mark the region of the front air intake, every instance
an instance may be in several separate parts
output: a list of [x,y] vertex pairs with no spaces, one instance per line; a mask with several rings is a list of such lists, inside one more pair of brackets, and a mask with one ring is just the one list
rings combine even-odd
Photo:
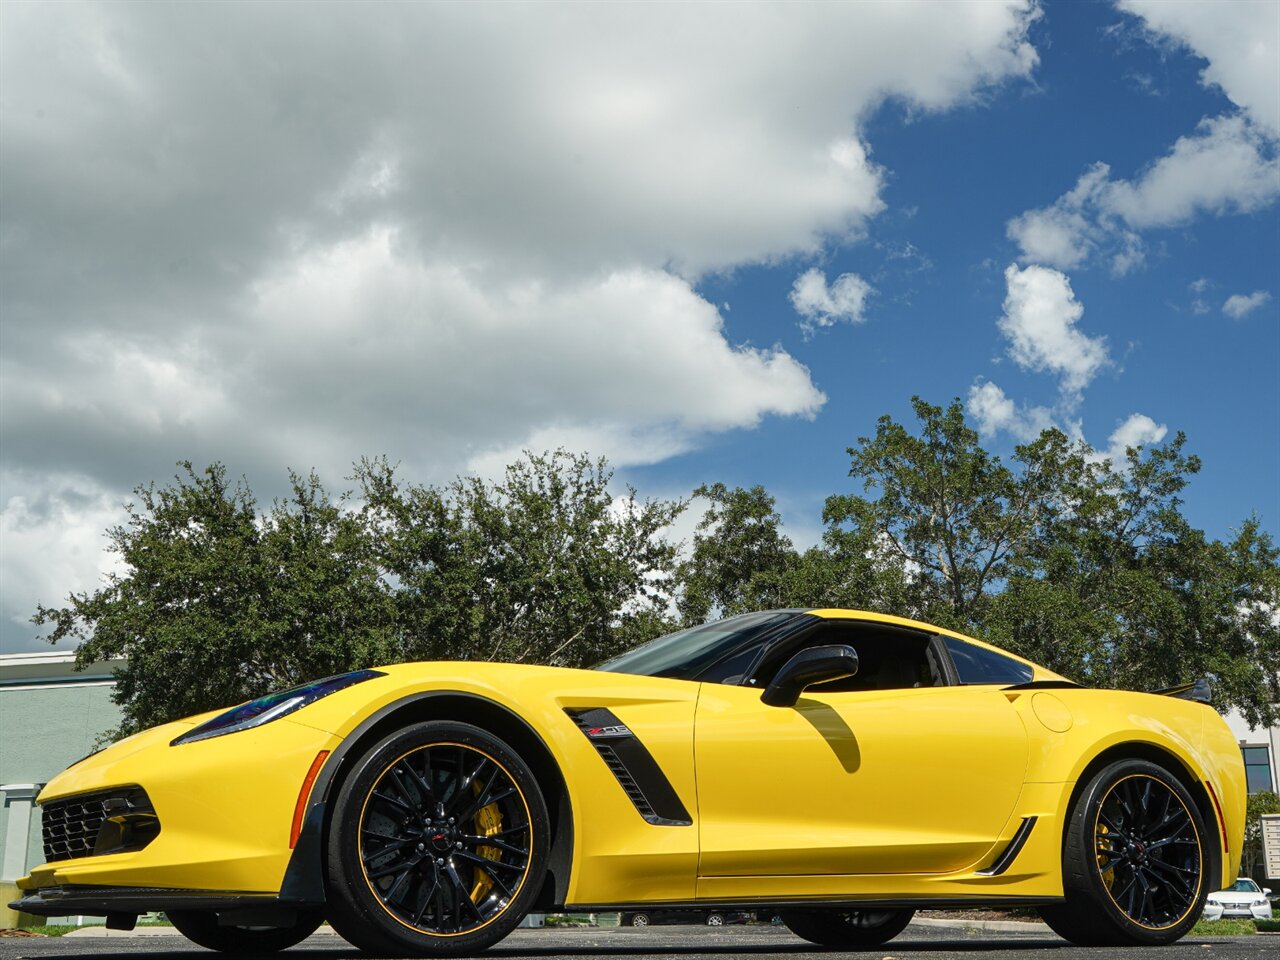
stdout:
[[41,805],[43,849],[46,863],[142,849],[158,835],[160,828],[159,820],[145,791],[140,787],[136,786],[57,799]]

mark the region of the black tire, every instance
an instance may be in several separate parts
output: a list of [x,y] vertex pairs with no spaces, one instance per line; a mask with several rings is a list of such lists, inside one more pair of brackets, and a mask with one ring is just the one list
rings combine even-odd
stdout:
[[631,915],[628,922],[630,926],[643,928],[649,926],[651,922],[649,916],[644,913],[636,913]]
[[1109,765],[1088,781],[1071,812],[1063,847],[1064,903],[1039,908],[1046,923],[1063,938],[1083,946],[1166,945],[1177,941],[1191,929],[1202,912],[1216,858],[1209,849],[1208,836],[1198,807],[1182,783],[1163,767],[1141,760],[1122,760]]
[[299,911],[296,923],[287,927],[220,926],[216,915],[213,911],[181,910],[166,912],[166,916],[183,936],[200,946],[230,954],[246,955],[275,953],[300,943],[313,933],[324,920],[323,912],[317,910]]
[[337,932],[359,949],[381,955],[441,957],[472,955],[505,938],[519,923],[539,893],[545,877],[549,846],[549,817],[534,774],[513,749],[491,733],[466,723],[434,721],[416,724],[388,736],[362,757],[338,792],[328,837],[329,920]]
[[905,929],[914,914],[914,909],[892,909],[859,911],[839,910],[787,911],[780,914],[783,923],[796,935],[808,941],[819,945],[845,948],[873,946],[886,943]]
[[716,912],[712,912],[707,915],[705,919],[705,924],[708,926],[725,926],[725,919],[724,915]]

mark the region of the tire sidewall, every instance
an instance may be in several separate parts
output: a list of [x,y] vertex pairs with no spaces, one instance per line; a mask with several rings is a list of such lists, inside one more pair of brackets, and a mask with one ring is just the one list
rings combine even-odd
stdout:
[[[363,949],[428,956],[458,956],[478,952],[501,940],[517,926],[540,892],[549,854],[549,817],[537,781],[526,763],[503,740],[479,727],[456,721],[430,721],[418,723],[388,735],[362,756],[339,790],[329,828],[327,873],[330,902],[336,902],[333,919],[341,934]],[[360,864],[359,831],[366,797],[387,768],[404,754],[437,743],[455,743],[482,751],[502,766],[522,793],[529,815],[531,838],[528,869],[518,893],[502,912],[474,931],[452,935],[417,932],[391,916],[373,895]]]

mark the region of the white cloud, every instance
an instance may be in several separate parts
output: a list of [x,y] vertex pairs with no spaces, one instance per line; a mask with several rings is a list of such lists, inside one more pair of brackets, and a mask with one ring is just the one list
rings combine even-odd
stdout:
[[33,631],[28,622],[38,601],[55,607],[63,603],[70,588],[95,589],[108,574],[119,571],[118,557],[107,552],[106,529],[120,521],[122,500],[86,477],[62,476],[36,478],[10,475],[5,478],[7,487],[14,491],[0,509],[0,577],[5,585],[0,610],[6,632],[23,635]]
[[1045,430],[1056,426],[1053,410],[1042,406],[1028,406],[1017,404],[995,383],[989,381],[973,384],[970,389],[966,407],[969,415],[975,419],[980,433],[986,436],[994,436],[1002,432],[1008,432],[1016,439],[1022,442],[1033,440]]
[[816,268],[811,268],[796,278],[789,296],[792,305],[804,320],[803,325],[806,329],[829,326],[841,321],[857,324],[864,321],[864,310],[867,297],[874,292],[870,284],[855,273],[842,274],[829,286],[823,272]]
[[1097,254],[1108,260],[1114,274],[1124,274],[1143,263],[1141,231],[1183,226],[1199,216],[1250,213],[1270,206],[1280,195],[1280,6],[1273,0],[1235,0],[1225,3],[1160,0],[1118,0],[1118,8],[1139,17],[1154,41],[1182,46],[1208,62],[1201,75],[1202,83],[1218,87],[1240,111],[1203,119],[1193,133],[1180,137],[1167,152],[1130,179],[1112,179],[1107,164],[1095,164],[1082,175],[1075,187],[1048,207],[1030,210],[1008,221],[1007,233],[1019,246],[1022,261],[1074,270]]
[[[888,98],[918,113],[974,103],[994,84],[1029,75],[1038,60],[1026,34],[1039,9],[1029,0],[1003,2],[815,5],[609,4],[566,6],[462,4],[324,5],[301,17],[293,4],[7,4],[0,39],[1,208],[0,477],[30,476],[37,492],[72,474],[118,496],[138,481],[167,476],[175,459],[222,460],[269,498],[289,467],[316,467],[335,485],[356,456],[385,453],[416,480],[439,480],[530,445],[571,442],[627,463],[653,462],[769,416],[812,416],[825,399],[805,368],[781,348],[736,348],[726,339],[719,312],[691,287],[704,273],[820,252],[825,244],[858,238],[882,207],[883,172],[871,159],[861,122]],[[34,602],[11,564],[59,565],[55,555],[6,553],[3,621]],[[854,288],[837,280],[829,294],[846,311]],[[68,576],[59,594],[86,584]]]
[[1109,360],[1105,338],[1087,336],[1076,327],[1085,309],[1075,298],[1068,278],[1062,272],[1034,265],[1021,269],[1012,264],[1005,271],[1007,290],[1003,315],[998,322],[999,328],[1009,340],[1009,355],[1021,368],[1058,375],[1064,398],[1076,398]]
[[1268,291],[1258,290],[1248,295],[1234,294],[1225,301],[1222,308],[1223,312],[1232,318],[1237,320],[1242,318],[1270,301],[1271,295]]
[[[975,420],[981,434],[991,438],[1005,431],[1020,442],[1028,442],[1038,437],[1044,430],[1057,428],[1074,440],[1085,441],[1082,421],[1063,415],[1067,411],[1016,403],[995,383],[987,381],[973,384],[970,389],[966,405],[967,414]],[[1096,461],[1108,460],[1122,469],[1127,462],[1126,453],[1128,448],[1160,443],[1167,434],[1167,426],[1156,422],[1146,414],[1134,413],[1121,422],[1109,437],[1106,449],[1095,448],[1089,459]]]
[[1117,465],[1125,463],[1127,449],[1159,443],[1168,433],[1166,425],[1157,423],[1146,414],[1134,413],[1124,420],[1109,436],[1105,456]]
[[1169,153],[1155,162],[1134,181],[1112,181],[1099,190],[1098,202],[1104,213],[1113,214],[1134,230],[1183,225],[1201,214],[1250,213],[1270,205],[1280,194],[1280,162],[1257,128],[1247,123],[1243,117],[1233,116],[1203,120],[1194,135],[1179,138]]
[[1280,195],[1280,163],[1274,146],[1240,115],[1204,120],[1193,135],[1179,138],[1168,154],[1155,161],[1132,180],[1112,179],[1107,164],[1094,164],[1079,179],[1073,189],[1046,208],[1027,211],[1009,221],[1006,233],[1020,246],[1021,260],[1067,269],[1079,267],[1097,251],[1109,256],[1113,273],[1124,274],[1144,260],[1140,231],[1181,226],[1204,214],[1251,213],[1271,205]]
[[1215,2],[1171,2],[1167,0],[1118,0],[1118,8],[1141,17],[1149,29],[1190,48],[1194,53],[1209,61],[1201,76],[1203,84],[1219,86],[1227,96],[1249,114],[1253,122],[1266,128],[1274,136],[1280,136],[1280,5],[1271,0],[1233,0],[1229,3]]

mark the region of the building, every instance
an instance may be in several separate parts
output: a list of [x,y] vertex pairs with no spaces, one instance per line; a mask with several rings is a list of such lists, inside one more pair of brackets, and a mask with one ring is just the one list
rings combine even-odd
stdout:
[[1246,770],[1248,789],[1250,794],[1262,791],[1270,791],[1280,794],[1277,759],[1280,755],[1280,727],[1252,729],[1239,714],[1233,711],[1225,717],[1241,748]]
[[44,861],[39,818],[33,802],[41,787],[55,774],[99,747],[101,739],[120,723],[120,709],[110,698],[115,682],[111,671],[123,661],[96,663],[80,673],[75,670],[73,651],[43,651],[0,655],[0,897],[0,928],[16,926],[17,918],[6,904],[17,896],[14,881]]

